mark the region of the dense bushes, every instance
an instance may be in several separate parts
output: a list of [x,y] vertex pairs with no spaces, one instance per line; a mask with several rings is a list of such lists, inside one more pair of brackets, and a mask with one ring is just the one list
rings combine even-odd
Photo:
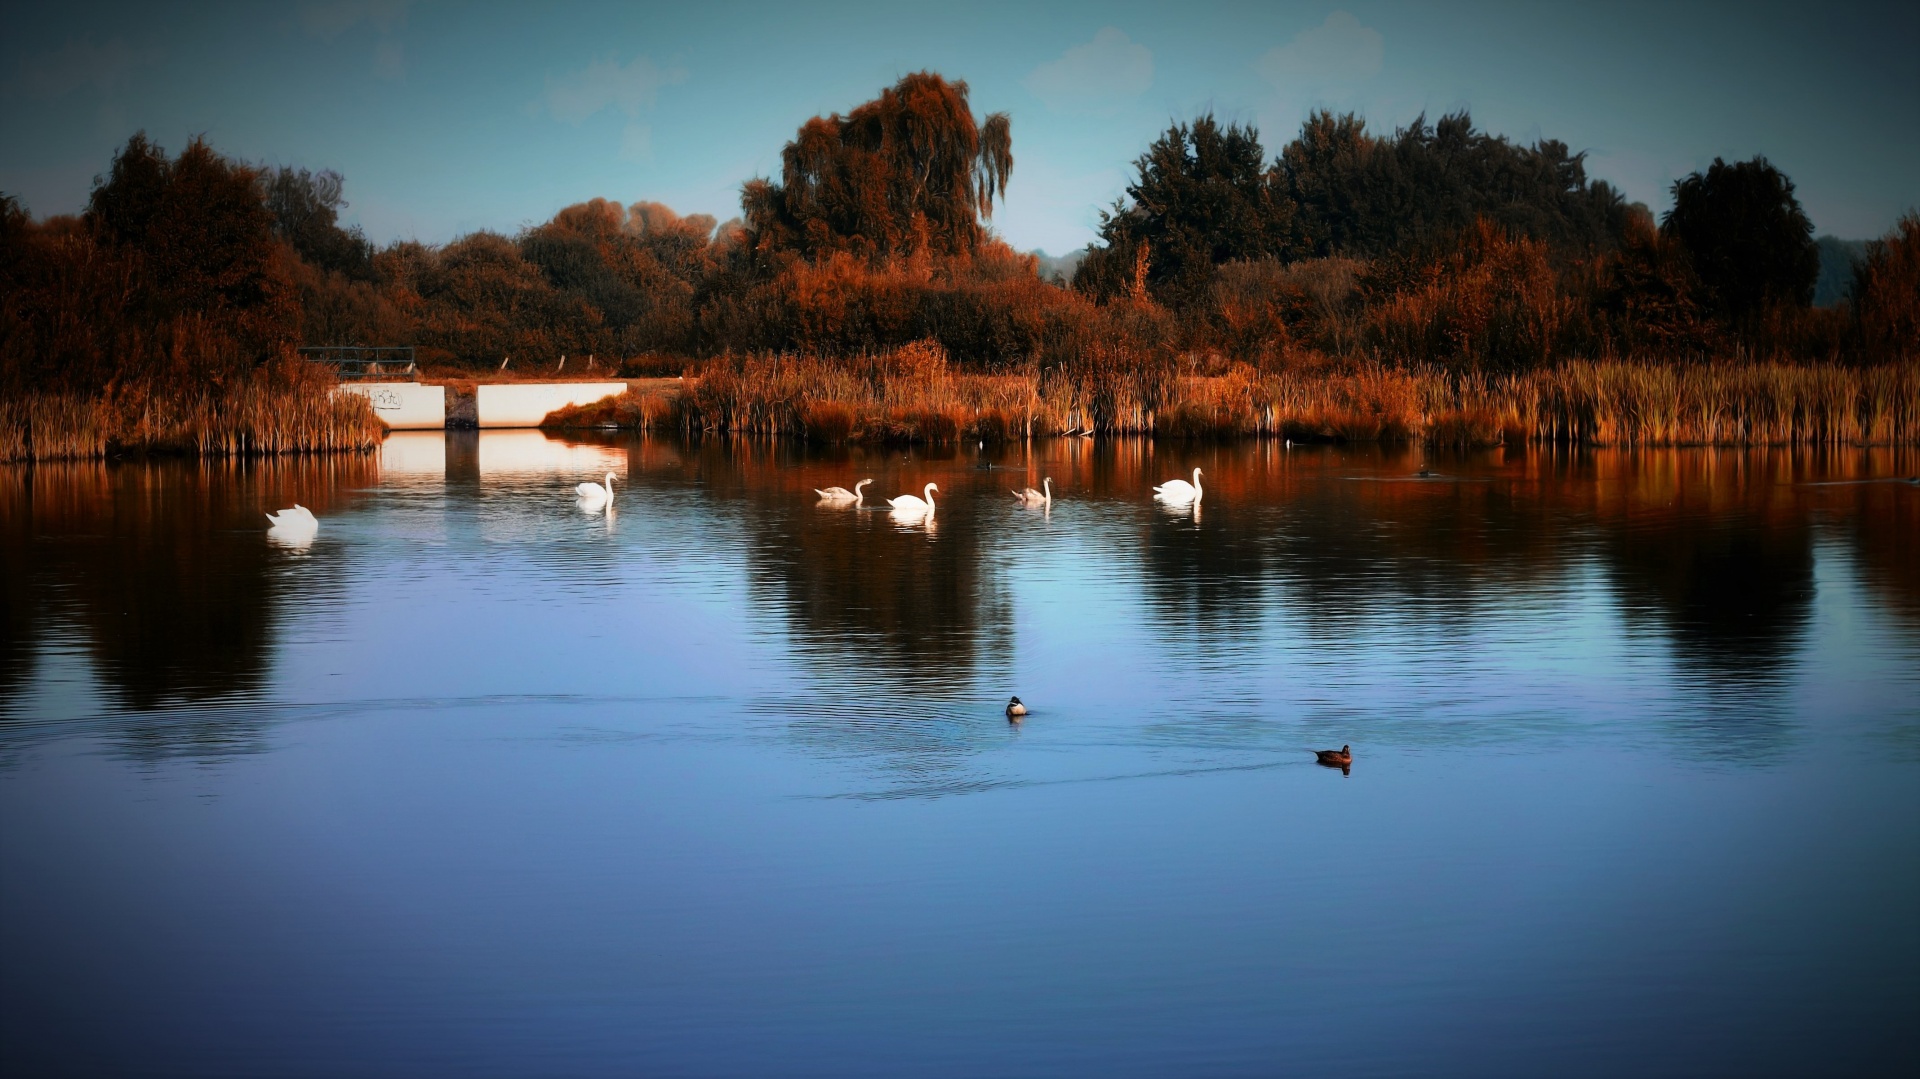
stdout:
[[1458,246],[1437,258],[1409,263],[1385,259],[1368,275],[1366,292],[1372,294],[1364,338],[1375,354],[1435,361],[1457,369],[1521,370],[1541,366],[1563,352],[1575,307],[1548,259],[1545,243],[1511,236],[1490,221],[1482,218],[1458,241]]
[[96,184],[84,216],[32,224],[9,200],[0,256],[0,383],[11,392],[92,393],[108,387],[145,387],[189,381],[217,386],[238,382],[289,349],[299,333],[299,312],[291,274],[296,259],[272,236],[273,221],[260,194],[258,171],[225,160],[197,139],[175,158],[135,135]]
[[1920,214],[1905,214],[1890,237],[1870,244],[1867,257],[1858,267],[1852,292],[1861,343],[1868,350],[1882,355],[1912,357],[1920,354]]
[[33,223],[11,199],[0,199],[0,401],[0,457],[98,456],[115,449],[163,449],[205,454],[290,452],[369,447],[382,430],[363,398],[335,398],[330,377],[290,358],[291,346],[299,339],[302,316],[298,283],[319,273],[277,233],[264,172],[222,158],[198,139],[174,158],[136,134],[97,182],[84,215]]
[[[984,225],[1013,165],[1006,117],[973,118],[964,84],[919,72],[846,114],[810,119],[783,151],[781,177],[745,185],[742,221],[722,225],[651,203],[582,202],[513,237],[479,232],[439,248],[400,243],[372,255],[366,276],[294,259],[308,341],[414,343],[434,362],[525,373],[557,371],[562,356],[603,358],[599,370],[667,371],[727,354],[800,353],[852,361],[933,340],[958,367],[979,371],[1031,370],[1093,388],[1088,399],[1104,418],[1150,407],[1168,378],[1248,364],[1258,372],[1333,364],[1437,365],[1457,371],[1514,372],[1577,356],[1690,363],[1719,358],[1870,361],[1912,356],[1913,273],[1900,260],[1913,242],[1888,241],[1851,308],[1808,309],[1806,220],[1787,181],[1762,160],[1713,167],[1680,183],[1665,227],[1585,173],[1583,157],[1550,139],[1525,147],[1476,130],[1464,113],[1374,136],[1358,118],[1317,112],[1271,161],[1253,129],[1201,119],[1173,126],[1140,157],[1127,199],[1105,215],[1101,242],[1084,253],[1070,289],[1042,280],[1037,261],[994,238]],[[296,251],[354,251],[355,236],[312,239],[314,214],[285,234],[309,236]],[[331,207],[340,194],[329,173],[321,188],[289,205]]]
[[1256,132],[1203,120],[1169,129],[1138,161],[1127,201],[1104,216],[1101,241],[1081,261],[1073,287],[1098,302],[1160,303],[1182,326],[1180,348],[1245,360],[1260,368],[1319,355],[1401,364],[1432,363],[1458,370],[1520,370],[1571,357],[1631,357],[1681,363],[1721,357],[1872,361],[1912,357],[1920,345],[1893,311],[1914,309],[1912,275],[1900,276],[1898,238],[1881,245],[1877,272],[1889,283],[1870,300],[1856,286],[1854,312],[1810,309],[1820,256],[1790,182],[1762,158],[1730,165],[1722,161],[1675,184],[1675,207],[1659,230],[1643,207],[1627,205],[1609,185],[1586,178],[1582,156],[1549,139],[1525,148],[1476,131],[1464,113],[1375,138],[1358,118],[1321,112],[1264,168]]

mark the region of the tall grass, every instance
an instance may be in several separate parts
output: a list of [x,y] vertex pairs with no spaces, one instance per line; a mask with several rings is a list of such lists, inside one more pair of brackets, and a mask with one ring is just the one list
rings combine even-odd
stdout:
[[1413,442],[1466,447],[1528,441],[1603,446],[1920,444],[1920,370],[1911,364],[1870,367],[1774,363],[1679,367],[1618,361],[1573,361],[1536,371],[1502,375],[1368,364],[1289,368],[1267,374],[1239,363],[1216,375],[1103,377],[1096,363],[1088,373],[963,374],[950,371],[939,345],[924,342],[851,362],[778,355],[716,360],[673,398],[633,394],[554,414],[548,423],[560,426],[614,426],[717,434],[800,437],[819,442],[940,443],[963,439],[1014,440],[1079,431],[1178,438],[1282,437],[1300,441]]
[[686,431],[765,435],[795,435],[822,442],[949,442],[964,438],[1003,440],[1064,432],[1065,412],[1040,392],[1038,380],[1030,375],[954,373],[948,367],[944,350],[929,342],[920,342],[851,363],[831,362],[812,357],[770,356],[712,362],[677,400],[678,424]]
[[1910,443],[1920,439],[1920,368],[1907,364],[1862,368],[1774,363],[1680,368],[1647,364],[1573,362],[1525,379],[1526,403],[1531,406],[1533,434],[1543,440],[1603,445],[1741,444],[1745,445]]
[[377,447],[386,430],[363,396],[335,393],[331,384],[310,380],[282,383],[261,380],[218,393],[207,391],[179,395],[130,391],[86,397],[32,394],[0,405],[0,461],[101,458],[113,453],[172,453],[208,457],[270,455],[342,451],[366,451]]

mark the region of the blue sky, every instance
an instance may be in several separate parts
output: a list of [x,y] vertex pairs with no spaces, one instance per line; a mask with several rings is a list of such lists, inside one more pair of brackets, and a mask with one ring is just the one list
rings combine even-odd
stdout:
[[1011,112],[1016,166],[995,226],[1016,247],[1060,253],[1092,240],[1100,209],[1123,192],[1129,164],[1167,123],[1203,112],[1258,124],[1271,155],[1315,106],[1357,111],[1377,130],[1467,107],[1481,127],[1525,141],[1552,136],[1590,153],[1590,171],[1661,211],[1673,180],[1713,160],[1765,154],[1792,177],[1819,232],[1874,237],[1920,201],[1920,18],[1913,5],[1195,4],[562,4],[533,6],[397,0],[325,0],[303,5],[9,4],[0,45],[0,188],[42,215],[76,211],[119,143],[142,127],[170,150],[201,132],[222,152],[251,160],[335,168],[347,177],[348,216],[378,242],[410,237],[437,243],[478,228],[512,231],[587,197],[662,201],[680,211],[735,216],[741,181],[777,171],[779,149],[809,115],[849,109],[907,72],[927,68],[970,83],[976,113]]

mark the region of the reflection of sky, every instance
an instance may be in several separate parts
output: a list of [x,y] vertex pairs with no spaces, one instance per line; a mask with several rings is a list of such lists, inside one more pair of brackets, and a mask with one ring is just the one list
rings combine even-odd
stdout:
[[[1840,537],[1813,546],[1814,599],[1767,710],[1792,722],[1744,732],[1698,706],[1713,703],[1660,629],[1633,629],[1594,528],[1569,527],[1562,556],[1536,575],[1459,559],[1450,593],[1374,565],[1336,569],[1380,576],[1337,621],[1279,553],[1312,513],[1356,512],[1327,475],[1205,515],[1214,537],[1162,526],[1142,496],[1069,487],[1048,516],[1013,508],[1000,474],[940,473],[950,527],[931,543],[977,543],[979,656],[950,691],[915,696],[901,667],[928,657],[850,650],[841,667],[819,662],[766,554],[802,518],[814,542],[866,528],[878,554],[930,543],[871,514],[817,510],[793,466],[735,473],[725,453],[621,452],[633,470],[612,523],[573,512],[578,451],[502,439],[514,466],[474,486],[451,442],[447,482],[407,469],[336,503],[311,554],[273,563],[281,613],[261,702],[212,702],[141,722],[207,722],[227,710],[241,736],[180,761],[142,757],[109,721],[41,728],[0,757],[0,1003],[16,1053],[70,1033],[103,1061],[194,1074],[213,1058],[250,1073],[296,1057],[319,1072],[352,1074],[374,1059],[440,1072],[481,1055],[504,1074],[777,1073],[799,1053],[835,1074],[1167,1074],[1200,1062],[1219,1072],[1257,1073],[1281,1058],[1308,1074],[1573,1072],[1868,1072],[1912,1011],[1920,710],[1914,650]],[[1259,573],[1254,610],[1226,617],[1145,576],[1155,564]],[[46,635],[32,707],[93,709],[83,644]],[[1267,557],[1153,561],[1140,545],[1239,541]],[[1347,741],[1357,749],[1352,777],[1312,766],[1303,748]],[[886,492],[935,463],[863,460]],[[1014,691],[1035,707],[1016,729],[998,711]],[[1357,455],[1335,472],[1401,469]]]

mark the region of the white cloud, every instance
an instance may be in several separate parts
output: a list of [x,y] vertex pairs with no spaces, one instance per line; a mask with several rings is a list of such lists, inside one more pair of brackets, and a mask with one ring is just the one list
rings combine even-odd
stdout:
[[1363,25],[1350,13],[1337,11],[1330,14],[1321,25],[1303,31],[1286,44],[1269,50],[1255,64],[1261,77],[1277,85],[1296,88],[1317,88],[1355,83],[1377,74],[1383,66],[1383,39],[1379,32]]
[[1091,42],[1073,46],[1059,58],[1039,65],[1024,80],[1025,86],[1049,108],[1064,111],[1100,111],[1113,108],[1144,93],[1152,83],[1153,71],[1151,51],[1112,26],[1100,29]]
[[154,55],[134,49],[122,39],[115,38],[98,45],[88,41],[70,41],[56,51],[22,61],[9,87],[34,100],[56,100],[82,89],[92,89],[100,98],[108,98],[126,87],[136,67],[153,59]]
[[[631,121],[654,106],[660,87],[687,81],[687,71],[679,68],[660,68],[647,56],[638,56],[624,66],[614,58],[596,59],[585,68],[557,78],[549,76],[546,81],[545,104],[554,118],[574,126],[606,108],[616,108]],[[630,141],[623,136],[623,147]]]

